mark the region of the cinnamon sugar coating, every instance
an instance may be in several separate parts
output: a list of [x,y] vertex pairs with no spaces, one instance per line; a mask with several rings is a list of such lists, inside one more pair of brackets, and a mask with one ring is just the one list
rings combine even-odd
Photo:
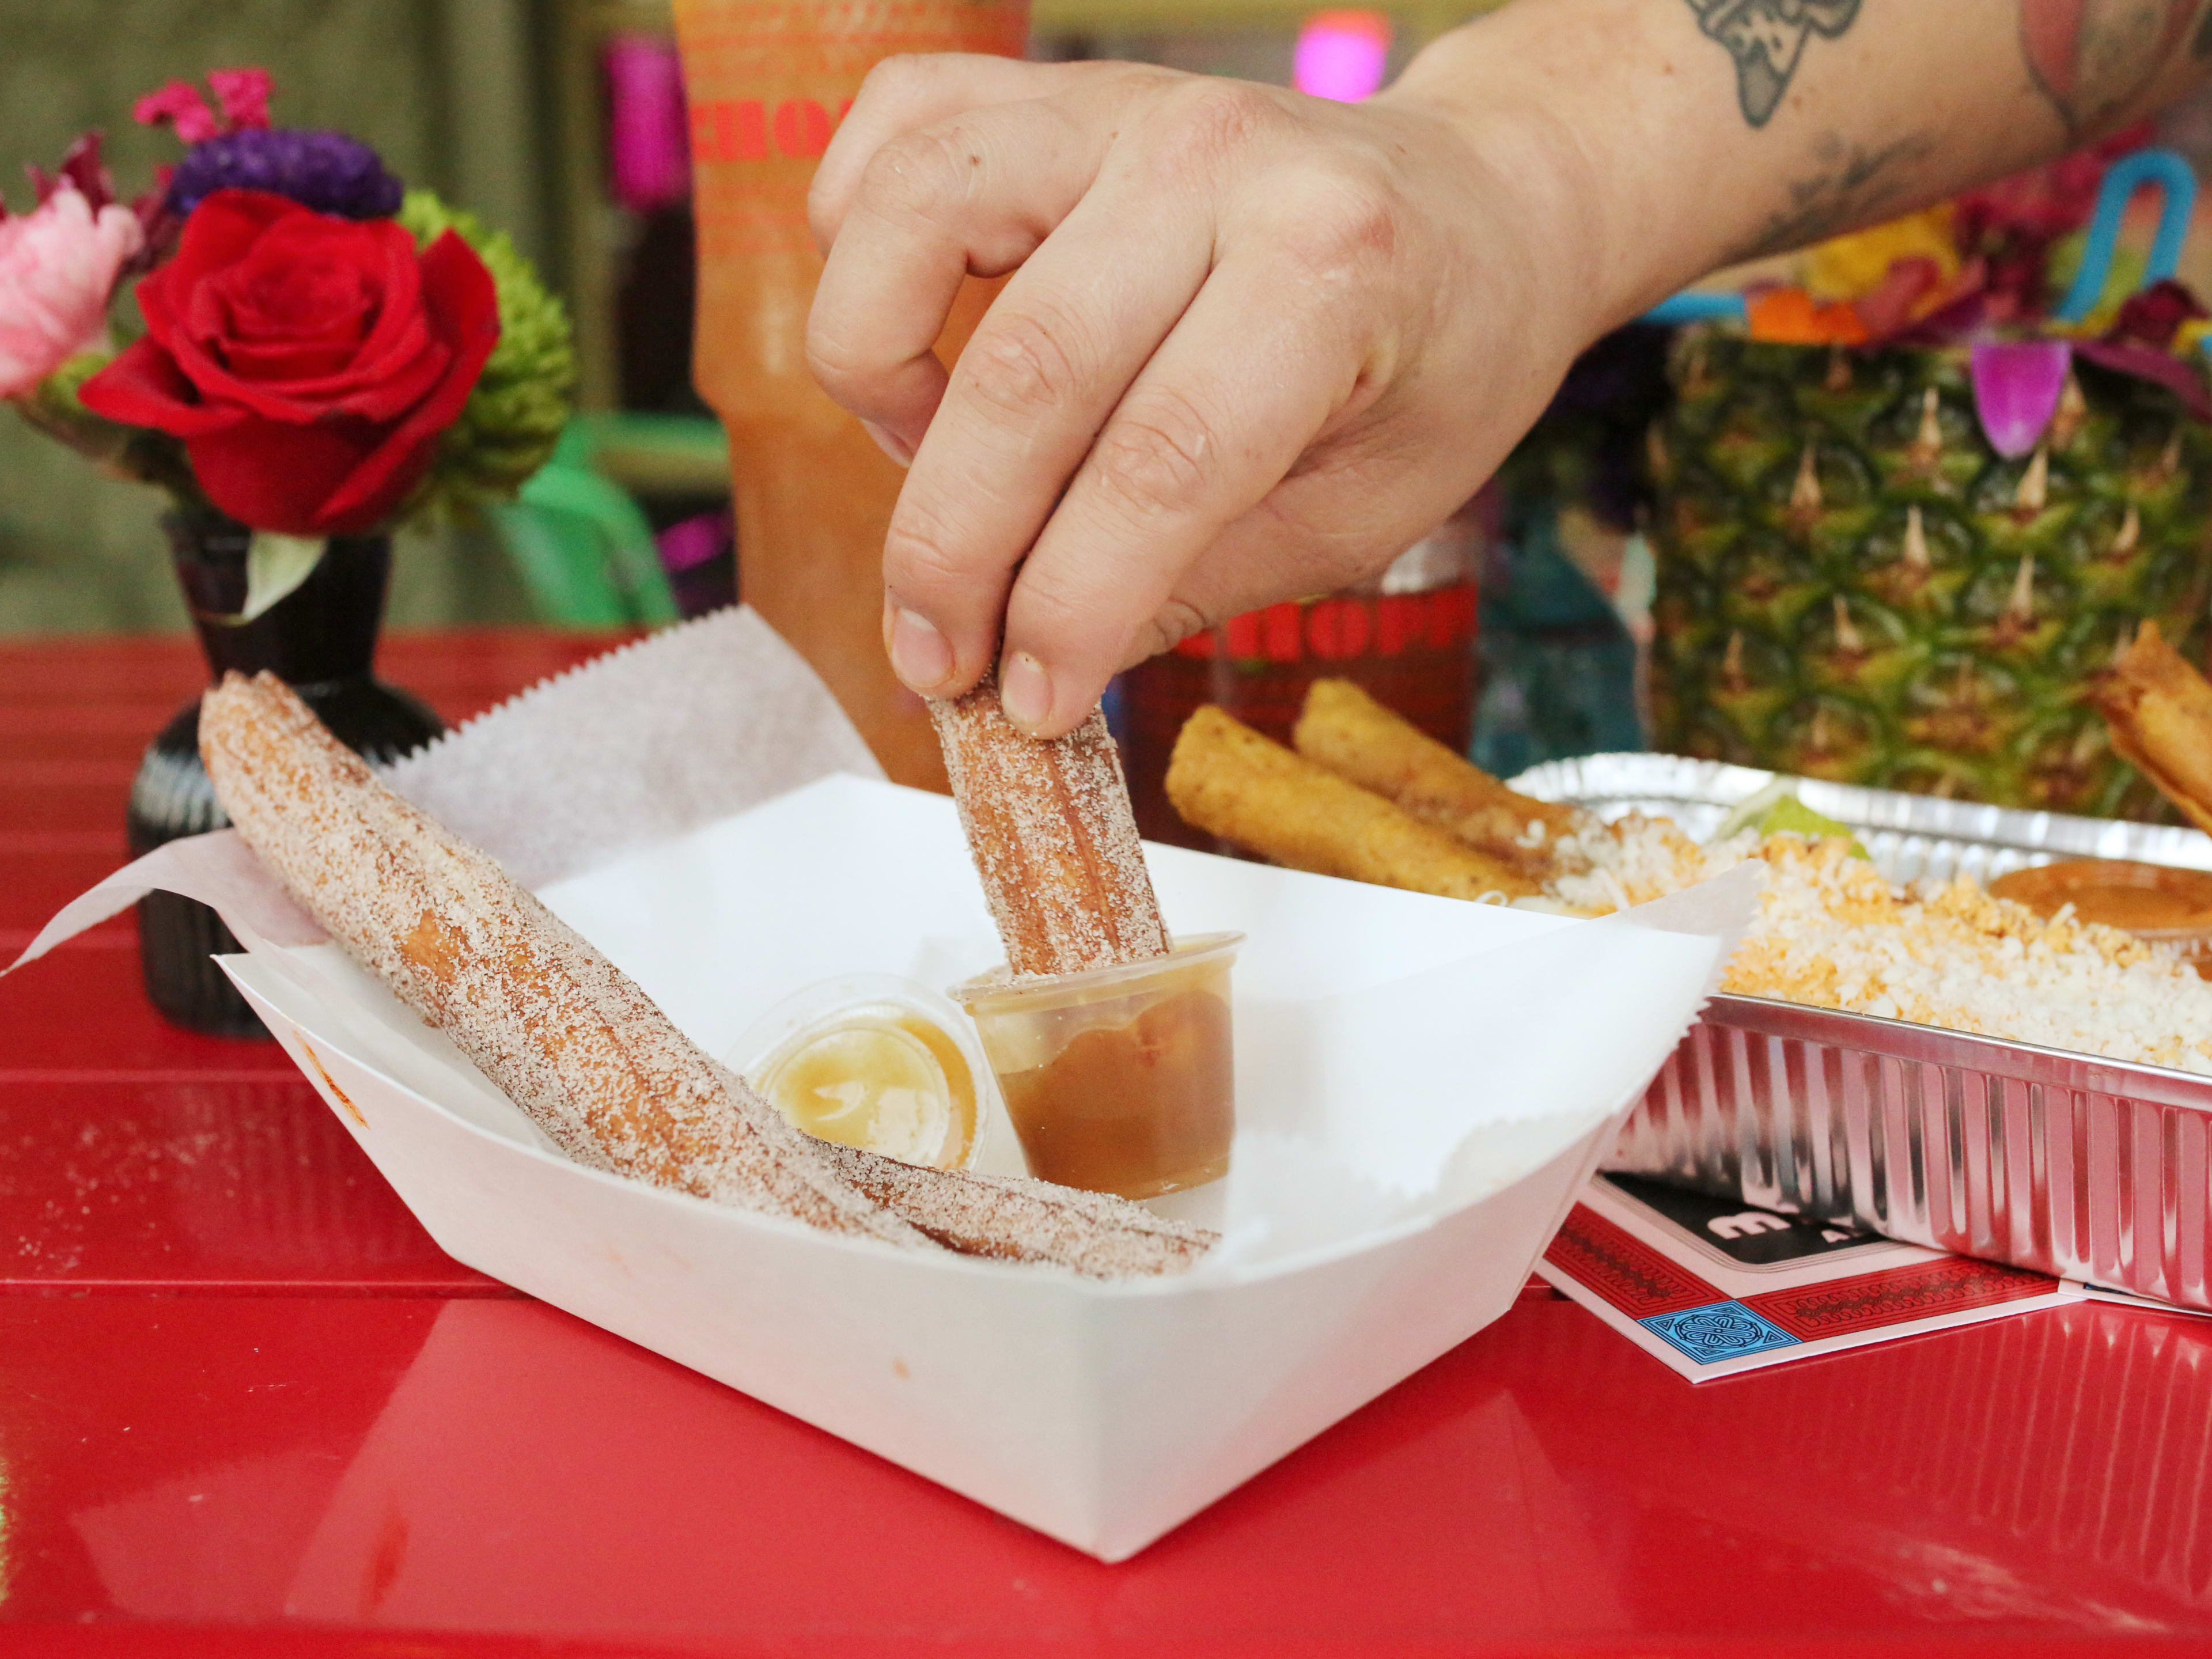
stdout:
[[1015,976],[1054,975],[1148,960],[1167,955],[1168,945],[1115,743],[1100,709],[1062,738],[1039,741],[1017,732],[1002,710],[994,677],[960,697],[931,703],[960,817],[990,909]]
[[1027,1177],[961,1174],[956,1191],[943,1185],[942,1172],[889,1160],[842,1145],[823,1143],[833,1164],[855,1186],[927,1237],[958,1253],[1019,1262],[1066,1262],[1079,1258],[1090,1276],[1111,1279],[1179,1273],[1195,1264],[1218,1238],[1212,1231],[1159,1217],[1126,1200]]
[[[1054,1264],[1097,1278],[1180,1270],[1205,1251],[1213,1236],[1164,1222],[1134,1206],[1097,1208],[1051,1188],[1026,1202],[985,1178],[910,1168],[809,1138],[685,1037],[642,991],[496,865],[382,785],[281,682],[264,673],[250,681],[233,673],[203,699],[201,751],[225,811],[272,873],[345,951],[454,1043],[576,1161],[716,1201],[930,1251],[941,1247]],[[884,1202],[869,1187],[900,1194]]]

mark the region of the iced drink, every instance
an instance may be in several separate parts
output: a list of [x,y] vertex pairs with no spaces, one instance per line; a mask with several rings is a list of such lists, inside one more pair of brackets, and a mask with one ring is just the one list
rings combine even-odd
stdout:
[[[894,678],[882,648],[880,558],[884,536],[903,475],[808,374],[804,348],[806,319],[822,263],[807,229],[805,199],[817,162],[871,65],[892,54],[951,51],[1020,55],[1026,41],[1027,0],[676,0],[673,14],[687,87],[699,266],[695,380],[730,432],[740,593],[817,669],[894,781],[944,789],[945,773],[924,706]],[[955,350],[988,300],[985,284],[970,283],[939,349]]]

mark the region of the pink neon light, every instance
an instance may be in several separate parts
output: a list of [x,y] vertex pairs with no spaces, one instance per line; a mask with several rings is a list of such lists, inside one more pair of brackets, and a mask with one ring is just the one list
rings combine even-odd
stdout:
[[1392,27],[1388,17],[1374,11],[1336,10],[1314,14],[1303,27],[1294,53],[1293,85],[1300,92],[1340,101],[1359,101],[1372,94],[1383,82]]

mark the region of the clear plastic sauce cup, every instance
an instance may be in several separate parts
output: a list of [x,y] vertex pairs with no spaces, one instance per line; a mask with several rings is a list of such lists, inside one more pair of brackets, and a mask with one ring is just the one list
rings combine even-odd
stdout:
[[752,1023],[725,1059],[794,1126],[811,1134],[919,1165],[944,1169],[975,1168],[988,1132],[988,1075],[956,1006],[927,988],[894,976],[861,974],[817,982],[787,998]]
[[1073,974],[1012,980],[1001,969],[956,986],[947,994],[971,1013],[1032,1175],[1060,1184],[1139,1200],[1204,1184],[1225,1174],[1235,1127],[1230,976],[1241,933],[1195,936],[1153,961]]

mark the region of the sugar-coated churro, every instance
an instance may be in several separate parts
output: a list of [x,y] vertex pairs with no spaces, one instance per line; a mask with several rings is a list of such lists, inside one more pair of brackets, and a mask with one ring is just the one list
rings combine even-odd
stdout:
[[910,1246],[1048,1262],[1099,1277],[1179,1271],[1203,1253],[1212,1236],[1111,1200],[1096,1204],[1042,1183],[912,1168],[808,1138],[682,1034],[642,991],[496,865],[381,784],[279,680],[231,675],[203,699],[201,753],[231,821],[276,878],[344,949],[461,1050],[577,1161],[717,1201]]
[[1018,975],[1052,975],[1134,963],[1166,955],[1168,946],[1114,739],[1099,709],[1066,737],[1033,740],[1015,729],[1002,710],[994,677],[963,696],[931,704],[959,815],[1012,972]]
[[1321,679],[1310,685],[1291,738],[1297,753],[1355,784],[1389,799],[1405,811],[1524,875],[1540,879],[1552,869],[1552,842],[1577,828],[1579,815],[1575,808],[1520,795],[1346,679]]
[[1494,893],[1514,898],[1538,892],[1537,884],[1377,795],[1294,753],[1208,705],[1195,710],[1180,733],[1165,779],[1168,799],[1180,815],[1194,826],[1291,868],[1473,901]]

